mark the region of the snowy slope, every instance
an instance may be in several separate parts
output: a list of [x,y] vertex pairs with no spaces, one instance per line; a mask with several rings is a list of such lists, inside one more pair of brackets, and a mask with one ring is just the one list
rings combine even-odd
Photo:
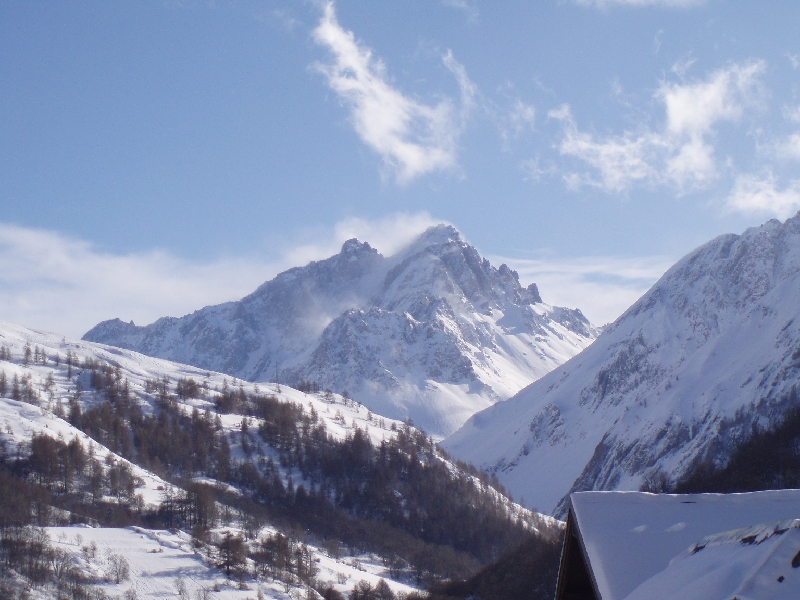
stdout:
[[637,489],[644,479],[660,473],[674,481],[700,458],[723,460],[732,443],[747,433],[755,422],[764,425],[779,419],[800,376],[800,214],[782,223],[774,220],[740,234],[720,236],[683,258],[585,351],[509,400],[472,417],[461,429],[445,441],[444,446],[455,455],[494,472],[512,493],[544,511],[563,513],[563,497],[572,490],[609,489]]
[[[375,445],[394,435],[401,422],[371,414],[367,408],[355,402],[347,401],[335,394],[307,394],[284,385],[254,384],[234,379],[226,375],[144,355],[136,352],[84,341],[68,339],[56,334],[31,329],[0,321],[0,348],[8,348],[13,360],[0,362],[0,373],[5,373],[9,397],[14,375],[20,381],[28,379],[41,407],[7,400],[0,404],[0,419],[9,419],[20,424],[22,433],[13,435],[14,441],[27,441],[34,432],[40,433],[46,423],[52,432],[71,425],[59,419],[51,424],[58,403],[64,407],[76,390],[74,381],[67,377],[66,354],[72,352],[81,364],[87,357],[120,368],[122,375],[129,381],[131,391],[147,409],[151,408],[152,394],[145,393],[146,381],[167,378],[173,385],[180,378],[190,378],[200,383],[204,382],[208,390],[205,398],[187,399],[183,405],[185,410],[213,408],[215,395],[226,385],[242,389],[249,394],[259,392],[272,394],[282,401],[298,404],[307,412],[316,411],[327,430],[335,439],[343,439],[357,427],[368,434]],[[229,433],[239,432],[242,416],[232,415],[220,415],[224,429]],[[23,364],[24,349],[27,344],[33,353],[37,349],[48,357],[46,365],[31,359],[28,365]],[[92,392],[83,392],[83,399],[89,403],[93,400]],[[73,378],[82,372],[82,367],[73,367]],[[53,383],[48,389],[47,379],[51,374]],[[69,439],[74,436],[63,431],[65,437]],[[2,433],[8,434],[4,423]],[[54,363],[58,354],[59,364]],[[257,419],[250,419],[257,426]],[[12,418],[11,412],[19,413]]]
[[119,463],[126,463],[140,483],[135,492],[141,495],[146,505],[158,505],[162,496],[162,490],[173,487],[156,475],[139,467],[97,443],[84,433],[46,410],[20,401],[0,398],[0,424],[2,431],[0,442],[6,443],[6,449],[22,447],[36,435],[47,435],[67,441],[78,439],[84,447],[93,449],[97,458],[104,462],[110,458]]
[[[7,449],[24,448],[34,435],[45,434],[68,441],[76,438],[86,447],[92,446],[101,460],[109,455],[118,463],[127,463],[141,484],[135,491],[150,505],[158,504],[162,497],[162,489],[172,487],[156,475],[138,467],[99,444],[58,416],[67,413],[70,399],[76,397],[76,381],[83,381],[87,376],[79,365],[72,368],[72,379],[65,363],[67,352],[74,354],[76,364],[88,359],[119,368],[123,378],[127,379],[131,393],[146,412],[154,410],[153,394],[146,392],[146,382],[166,378],[173,385],[181,378],[193,379],[207,387],[204,397],[186,400],[178,406],[188,414],[194,409],[214,411],[214,399],[225,385],[242,389],[248,394],[268,392],[280,400],[298,405],[309,415],[312,409],[333,439],[342,440],[359,429],[367,434],[375,445],[396,435],[403,423],[373,414],[363,406],[333,394],[306,394],[285,386],[252,384],[232,379],[224,374],[211,372],[117,348],[76,340],[0,321],[0,349],[10,352],[11,360],[0,360],[0,378],[4,376],[7,383],[6,398],[0,397],[0,441]],[[242,448],[241,429],[243,417],[235,414],[220,414],[220,419],[223,430],[230,441],[231,457],[236,460],[249,460]],[[11,399],[14,379],[18,381],[24,397],[25,381],[33,396],[34,404]],[[103,396],[90,391],[83,391],[78,395],[85,408]],[[284,482],[291,476],[297,484],[305,480],[297,471],[283,469]],[[248,420],[254,432],[261,422],[251,416]],[[31,350],[31,361],[24,365],[25,346]],[[45,355],[46,363],[34,360],[37,355]],[[275,454],[267,448],[267,455]],[[84,390],[90,386],[84,381]]]
[[800,552],[800,521],[796,519],[792,521],[749,527],[712,536],[702,541],[702,551],[697,551],[696,546],[685,551],[674,558],[666,569],[643,583],[627,596],[626,600],[665,600],[676,598],[687,600],[704,600],[710,598],[725,598],[791,600],[800,597],[800,574],[795,566],[797,557]]
[[[147,356],[131,351],[89,342],[66,339],[58,335],[0,322],[0,378],[6,377],[6,396],[11,396],[14,380],[24,395],[24,388],[30,390],[32,403],[0,397],[0,442],[8,451],[26,453],[32,436],[46,434],[69,442],[76,438],[105,464],[108,456],[117,462],[127,462],[56,415],[75,397],[86,407],[103,398],[86,387],[77,395],[76,382],[87,378],[81,366],[74,366],[68,378],[67,353],[75,356],[74,364],[90,359],[118,368],[122,377],[128,381],[131,392],[145,411],[154,410],[153,394],[146,392],[147,381],[168,379],[172,386],[180,378],[191,378],[205,385],[204,397],[185,400],[177,405],[184,410],[214,410],[214,398],[225,385],[234,388],[242,387],[246,393],[267,392],[281,400],[301,406],[306,413],[315,412],[329,434],[338,440],[352,435],[356,428],[367,433],[375,445],[394,436],[405,424],[372,413],[363,405],[330,393],[307,394],[283,385],[246,383],[222,374]],[[188,591],[218,587],[212,598],[253,598],[259,586],[267,598],[295,598],[304,590],[275,583],[250,583],[250,590],[240,590],[191,545],[188,534],[138,529],[47,528],[55,545],[73,556],[75,562],[113,596],[134,588],[141,598],[157,598],[175,595],[174,578],[185,578]],[[395,592],[409,592],[414,582],[392,580],[380,557],[370,555],[333,557],[318,547],[309,546],[318,561],[318,579],[345,593],[362,579],[374,585],[383,577]],[[138,481],[135,493],[141,495],[146,505],[156,505],[163,500],[165,490],[174,487],[152,473],[128,463]],[[532,530],[559,526],[553,519],[536,516],[474,479],[476,485],[489,492],[513,514],[531,526]],[[101,581],[107,552],[119,554],[130,563],[132,580],[117,585]],[[220,414],[221,424],[230,441],[232,459],[241,461],[249,459],[240,446],[242,415]],[[88,559],[82,549],[93,540],[101,550],[96,558]],[[282,467],[284,480],[291,476],[296,485],[304,481],[300,472]],[[257,430],[259,419],[249,416],[251,431]],[[453,473],[458,470],[454,464],[439,457]],[[271,534],[277,530],[267,525],[261,533]],[[25,362],[26,348],[30,349],[30,359]],[[222,535],[223,529],[211,531],[215,535]],[[270,448],[265,448],[267,455],[275,454]],[[198,478],[209,483],[214,480]]]
[[[796,528],[800,522],[793,517],[800,512],[800,490],[772,490],[737,494],[655,494],[636,492],[584,492],[571,494],[573,525],[580,533],[581,543],[590,564],[599,595],[605,600],[623,600],[631,595],[640,600],[662,598],[734,598],[732,591],[763,569],[765,559],[770,562],[773,543],[783,544],[790,538],[796,554],[800,540]],[[788,577],[790,569],[791,556],[779,566]],[[728,587],[728,594],[718,588],[715,593],[708,585]],[[675,563],[689,557],[682,566],[675,568]],[[762,598],[766,597],[744,595],[739,598]],[[794,583],[800,582],[800,577],[795,576]]]
[[[87,358],[117,367],[130,384],[130,390],[145,410],[151,409],[152,395],[145,392],[145,382],[166,377],[173,383],[180,378],[193,378],[208,384],[207,399],[189,399],[183,406],[186,411],[212,409],[214,389],[221,389],[224,384],[242,386],[247,393],[255,392],[259,386],[236,381],[224,375],[93,343],[67,339],[57,335],[0,322],[0,349],[10,352],[10,359],[0,360],[0,376],[5,375],[8,396],[16,379],[21,390],[28,384],[34,404],[0,397],[0,441],[8,451],[25,453],[33,435],[47,435],[66,441],[77,439],[105,465],[109,459],[128,464],[137,480],[136,494],[141,495],[145,505],[158,505],[172,485],[156,475],[133,464],[98,443],[57,415],[76,394],[76,381],[82,378],[81,366],[72,367],[72,379],[67,377],[66,354],[70,351],[81,364]],[[213,557],[203,556],[193,547],[187,533],[145,530],[138,528],[46,528],[55,547],[68,552],[74,563],[106,592],[115,596],[133,588],[141,599],[176,596],[175,578],[183,579],[192,598],[199,589],[218,590],[210,597],[227,599],[254,598],[258,587],[267,598],[289,599],[305,592],[295,586],[287,587],[276,582],[251,582],[249,588],[241,590],[213,565]],[[402,423],[373,415],[364,407],[331,394],[306,394],[284,386],[267,385],[260,388],[282,400],[300,405],[307,412],[315,410],[329,433],[339,440],[352,433],[356,427],[367,432],[375,444],[394,435]],[[329,582],[344,593],[362,579],[374,585],[383,577],[395,592],[409,592],[412,588],[402,582],[392,581],[378,557],[368,555],[329,557],[320,548],[309,547],[318,560],[319,580]],[[131,579],[116,585],[103,580],[109,552],[121,556],[130,564]],[[220,415],[223,427],[231,441],[231,451],[233,459],[244,460],[245,456],[238,441],[242,417],[238,415]],[[80,402],[86,406],[95,402],[94,393],[83,391]],[[98,547],[97,554],[89,559],[84,550],[93,541]],[[304,481],[298,472],[284,472],[298,483]],[[31,349],[31,360],[25,365],[25,347]],[[272,534],[276,529],[266,526],[261,533]],[[251,418],[251,425],[258,426],[258,419]]]
[[[226,576],[214,563],[215,557],[194,547],[190,535],[180,531],[151,530],[138,527],[118,528],[77,527],[45,527],[54,547],[67,553],[78,568],[101,590],[113,598],[133,590],[139,600],[179,597],[177,583],[181,581],[190,598],[204,598],[203,591],[208,592],[205,597],[216,600],[254,600],[260,591],[265,599],[288,600],[306,596],[307,591],[297,585],[288,585],[274,581],[254,581],[249,577],[244,578],[243,584]],[[311,547],[317,563],[319,581],[330,581],[344,595],[357,582],[363,580],[374,586],[380,579],[384,579],[396,594],[414,591],[412,587],[386,578],[385,568],[373,557],[367,556],[333,558],[317,548]],[[117,583],[105,580],[110,556],[122,557],[129,565],[129,578]],[[214,533],[220,535],[228,531],[235,534],[239,532],[223,527]],[[267,527],[262,533],[274,533]]]
[[494,268],[451,227],[442,225],[430,228],[409,246],[392,257],[384,257],[367,244],[350,239],[336,256],[279,274],[243,300],[206,308],[181,318],[163,318],[143,328],[117,320],[100,323],[83,338],[227,373],[249,381],[280,381],[294,384],[304,379],[341,393],[346,392],[378,413],[398,419],[411,418],[417,426],[438,437],[451,433],[472,414],[510,396],[570,358],[593,341],[597,332],[579,311],[544,305],[535,286],[521,287],[517,274],[504,265]]
[[[6,395],[10,396],[13,379],[28,381],[38,406],[0,396],[0,441],[14,445],[29,442],[33,435],[43,433],[69,441],[76,437],[85,444],[90,443],[87,436],[56,415],[60,408],[66,410],[69,399],[75,397],[76,389],[75,381],[81,378],[81,367],[73,367],[70,380],[65,362],[66,352],[71,352],[81,362],[88,358],[119,368],[123,378],[127,379],[131,392],[145,411],[154,410],[153,394],[145,391],[148,380],[168,379],[173,385],[179,378],[191,378],[207,387],[203,397],[184,400],[177,406],[189,414],[193,409],[215,411],[214,399],[225,386],[243,389],[246,394],[269,393],[281,401],[300,406],[306,414],[315,413],[329,435],[337,440],[343,440],[357,429],[367,434],[374,445],[393,438],[405,427],[404,423],[374,413],[360,403],[332,393],[305,393],[284,385],[248,383],[222,374],[147,356],[136,352],[84,341],[73,340],[51,333],[39,331],[0,321],[0,348],[11,352],[11,360],[0,360],[0,378],[4,373],[7,383]],[[241,447],[241,427],[243,416],[236,414],[219,414],[222,427],[230,441],[231,457],[236,460],[250,460]],[[542,523],[547,527],[558,525],[556,521],[543,515],[535,516],[475,479],[476,486],[491,494],[513,514],[522,516],[523,520]],[[131,464],[136,475],[142,479],[143,487],[137,490],[147,502],[156,503],[161,497],[158,487],[167,485],[160,478]],[[32,360],[26,366],[23,361],[26,345],[34,356],[38,353],[47,357],[46,365]],[[84,406],[91,404],[103,396],[84,390],[79,397]],[[296,485],[305,481],[298,470],[283,471],[285,478],[291,476]],[[128,462],[94,442],[100,455],[111,454],[116,460]],[[261,422],[257,417],[247,417],[251,431],[256,431]],[[451,461],[438,456],[452,473],[459,470]]]

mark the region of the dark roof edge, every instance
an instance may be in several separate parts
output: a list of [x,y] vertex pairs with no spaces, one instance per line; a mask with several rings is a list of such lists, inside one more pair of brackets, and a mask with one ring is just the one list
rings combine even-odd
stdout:
[[574,517],[570,506],[568,510],[565,527],[564,540],[562,545],[556,589],[555,600],[559,600],[563,595],[563,588],[565,584],[564,580],[565,570],[565,566],[568,556],[569,546],[571,542]]
[[589,577],[591,582],[596,600],[603,600],[597,582],[588,553],[585,546],[578,522],[572,507],[572,500],[570,495],[566,522],[564,542],[562,546],[556,590],[555,600],[558,600],[562,595],[563,589],[566,584],[564,577],[565,573],[565,565],[572,540],[573,528],[575,532]]

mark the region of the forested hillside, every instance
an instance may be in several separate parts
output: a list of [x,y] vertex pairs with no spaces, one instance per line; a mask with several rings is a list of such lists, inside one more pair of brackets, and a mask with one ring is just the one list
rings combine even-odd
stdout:
[[650,482],[656,489],[673,490],[679,493],[722,492],[720,493],[743,492],[772,489],[800,488],[800,410],[796,390],[793,386],[783,401],[790,407],[777,423],[766,423],[760,427],[755,427],[740,439],[730,441],[732,448],[729,459],[725,462],[701,461],[683,478],[672,485],[668,482]]
[[[0,359],[0,393],[10,399],[0,401],[7,424],[0,436],[0,476],[4,491],[0,515],[4,569],[43,585],[56,576],[30,562],[32,526],[47,527],[83,523],[106,527],[132,526],[186,531],[232,577],[288,581],[336,598],[344,584],[328,586],[314,574],[311,547],[337,555],[373,555],[383,563],[385,577],[422,590],[444,580],[463,579],[523,542],[546,543],[553,523],[506,500],[497,482],[463,464],[456,465],[423,433],[406,424],[381,418],[349,399],[324,391],[307,394],[276,385],[268,391],[210,373],[182,370],[162,360],[144,370],[133,352],[112,356],[89,343],[33,343],[22,334],[13,344],[3,344]],[[234,528],[223,535],[219,527]]]

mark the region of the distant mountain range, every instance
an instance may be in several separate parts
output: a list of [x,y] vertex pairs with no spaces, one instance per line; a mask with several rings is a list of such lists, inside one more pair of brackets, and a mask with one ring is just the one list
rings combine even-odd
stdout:
[[800,378],[800,214],[783,223],[773,220],[738,235],[723,235],[698,248],[673,266],[647,293],[610,326],[585,351],[509,399],[473,416],[461,429],[442,443],[448,451],[493,473],[518,498],[546,512],[564,514],[566,496],[570,491],[598,489],[636,489],[643,486],[675,483],[701,461],[724,463],[733,446],[755,430],[779,423],[787,408],[796,405],[796,387]]
[[166,317],[142,327],[116,319],[100,323],[82,338],[259,382],[277,381],[297,387],[310,383],[352,396],[379,414],[398,419],[411,418],[416,426],[439,438],[452,433],[474,413],[509,397],[578,353],[594,341],[598,332],[579,310],[555,307],[543,303],[535,284],[522,288],[517,274],[505,265],[495,268],[448,225],[429,228],[415,242],[393,256],[384,257],[371,246],[353,239],[345,242],[339,255],[283,272],[240,301],[207,307],[180,318]]

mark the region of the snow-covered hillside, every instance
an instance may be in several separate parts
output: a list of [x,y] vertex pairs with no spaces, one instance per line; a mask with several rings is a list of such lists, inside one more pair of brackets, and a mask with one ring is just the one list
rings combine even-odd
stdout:
[[[330,435],[337,439],[343,439],[357,428],[368,434],[373,443],[392,437],[402,422],[374,415],[364,406],[331,393],[304,393],[285,385],[255,384],[235,379],[223,374],[148,356],[132,351],[84,341],[68,339],[52,333],[39,331],[0,321],[0,349],[8,349],[13,360],[0,362],[0,376],[5,375],[7,397],[11,397],[14,378],[18,381],[23,396],[27,389],[36,396],[38,407],[19,402],[7,401],[0,408],[4,432],[16,442],[27,441],[47,424],[50,431],[66,434],[61,428],[70,426],[61,419],[51,423],[59,406],[65,411],[69,400],[76,395],[75,377],[84,370],[81,365],[88,359],[118,368],[129,384],[131,393],[146,405],[152,402],[152,393],[146,393],[147,383],[166,379],[174,384],[181,379],[191,379],[200,384],[203,391],[200,398],[187,398],[182,405],[186,411],[213,409],[215,396],[224,388],[241,389],[246,393],[269,393],[281,401],[298,404],[307,414],[314,410]],[[220,417],[224,429],[229,435],[240,431],[242,416],[223,413]],[[18,421],[23,427],[10,435],[6,424]],[[67,353],[71,353],[74,366],[67,371]],[[30,351],[30,358],[25,365],[26,346]],[[84,393],[86,400],[91,402],[92,394]],[[235,442],[231,448],[236,456],[237,448]],[[48,357],[43,364],[39,356]],[[59,357],[59,364],[55,363],[54,357]],[[12,410],[8,406],[20,406]]]
[[[241,580],[229,577],[214,564],[214,557],[196,548],[190,535],[181,531],[152,530],[139,527],[117,528],[94,528],[85,526],[43,528],[53,548],[79,571],[94,590],[100,591],[110,598],[134,598],[138,600],[170,598],[187,598],[202,600],[253,600],[257,597],[278,600],[292,600],[308,596],[308,591],[299,586],[275,581],[255,581],[248,576]],[[413,587],[384,578],[386,570],[374,556],[331,556],[325,550],[311,546],[319,580],[331,582],[333,588],[345,594],[360,580],[375,586],[383,579],[395,594],[407,594],[414,591]],[[43,600],[55,597],[46,589],[33,589],[31,600]],[[228,527],[214,531],[215,535],[238,534],[237,529]],[[121,564],[126,575],[117,581],[111,572]]]
[[579,311],[543,304],[535,284],[523,289],[516,273],[504,265],[494,268],[450,226],[441,225],[428,229],[419,239],[392,257],[384,257],[366,243],[350,239],[336,256],[284,272],[241,301],[208,307],[181,318],[163,318],[143,328],[117,319],[100,323],[83,338],[226,373],[248,381],[297,383],[310,380],[339,393],[347,392],[375,412],[398,419],[411,418],[417,426],[438,437],[454,432],[472,414],[510,396],[581,351],[595,339],[597,332]]
[[[203,398],[187,398],[182,406],[185,411],[212,409],[215,392],[227,387],[251,393],[259,391],[258,385],[237,381],[228,376],[97,344],[69,339],[0,321],[0,387],[5,387],[0,398],[0,451],[24,454],[34,436],[44,435],[67,442],[76,440],[106,467],[124,464],[135,478],[135,494],[140,497],[145,508],[153,510],[178,488],[113,452],[61,418],[69,409],[70,400],[76,400],[86,408],[98,402],[90,390],[81,391],[78,383],[88,375],[83,367],[87,360],[114,367],[129,384],[130,393],[147,408],[153,395],[146,393],[147,381],[193,379],[203,384]],[[296,585],[257,582],[240,587],[215,566],[213,556],[206,556],[193,547],[188,533],[153,531],[136,528],[83,528],[46,527],[55,548],[65,552],[89,582],[100,582],[100,588],[112,595],[135,589],[138,598],[175,596],[177,581],[182,580],[194,598],[196,589],[213,591],[212,598],[252,598],[259,588],[267,598],[295,598],[299,592]],[[370,414],[365,407],[332,394],[306,394],[284,386],[269,385],[261,388],[283,401],[302,406],[305,412],[315,412],[333,438],[343,439],[359,428],[376,444],[395,435],[402,423]],[[407,592],[413,588],[391,579],[377,556],[328,556],[324,550],[310,546],[318,562],[318,578],[345,592],[361,579],[374,585],[384,577],[395,592]],[[220,418],[235,460],[247,460],[240,441],[242,416],[222,414]],[[105,580],[110,555],[123,557],[130,568],[130,579],[117,584]],[[212,531],[212,535],[241,531],[229,527]],[[301,483],[302,477],[291,469],[283,473]],[[258,535],[276,533],[274,528],[266,525]],[[206,477],[196,477],[197,482],[216,483]],[[93,542],[96,546],[89,557],[87,549]],[[34,591],[34,598],[50,596]],[[13,394],[27,401],[10,399]],[[258,419],[251,419],[251,425],[258,426]]]
[[[87,360],[116,369],[129,386],[130,393],[146,411],[154,411],[154,393],[146,390],[153,382],[191,380],[200,383],[199,397],[182,399],[175,407],[187,414],[196,409],[218,415],[222,430],[230,441],[231,457],[235,460],[249,460],[241,442],[242,422],[247,421],[252,432],[259,426],[259,418],[216,412],[215,400],[225,388],[248,394],[268,394],[280,402],[300,407],[304,415],[314,415],[332,439],[340,441],[351,438],[357,430],[367,436],[375,447],[404,431],[422,433],[403,422],[376,414],[360,403],[331,392],[306,393],[284,385],[249,383],[223,374],[148,356],[129,350],[73,339],[0,321],[0,388],[5,380],[5,389],[0,391],[0,440],[11,447],[23,447],[34,435],[45,434],[67,440],[76,438],[87,445],[91,439],[61,417],[68,411],[70,400],[77,399],[85,408],[101,401],[103,395],[76,384],[89,376],[83,365]],[[100,459],[110,455],[116,461],[127,463],[141,480],[140,492],[146,502],[158,503],[161,488],[170,486],[157,476],[136,466],[96,443]],[[541,520],[547,527],[559,524],[545,515],[534,515],[475,479],[474,483],[523,520]],[[284,469],[284,477],[292,477],[296,483],[303,483],[302,475],[296,470]],[[459,472],[458,467],[446,458],[438,457],[450,472]],[[66,365],[69,353],[73,367]],[[13,397],[15,388],[22,401]]]
[[585,351],[509,400],[474,416],[442,445],[455,455],[493,472],[516,497],[523,496],[527,504],[548,512],[563,513],[563,497],[570,491],[601,489],[637,489],[646,478],[676,480],[699,459],[724,460],[732,442],[748,434],[754,424],[765,425],[780,419],[800,375],[800,214],[783,223],[773,220],[738,235],[723,235],[692,252],[673,267]]
[[[92,379],[104,372],[115,372],[114,379],[145,413],[163,412],[158,386],[161,381],[170,394],[169,407],[194,420],[196,414],[214,415],[222,437],[230,441],[230,455],[235,469],[249,462],[260,472],[270,461],[286,486],[303,484],[312,492],[319,484],[291,465],[282,453],[257,436],[262,421],[257,417],[219,412],[218,401],[225,393],[247,395],[268,394],[281,402],[300,408],[303,415],[312,415],[334,440],[350,440],[365,433],[375,446],[401,435],[420,433],[401,422],[374,414],[358,402],[328,392],[304,393],[284,385],[247,383],[225,375],[90,342],[69,340],[60,336],[0,322],[0,456],[13,461],[30,453],[34,436],[47,436],[66,444],[77,440],[106,473],[120,465],[129,470],[135,483],[133,492],[144,511],[154,512],[181,492],[177,486],[115,453],[71,423],[76,404],[84,411],[117,402]],[[48,528],[51,540],[56,548],[69,554],[71,563],[108,593],[117,594],[136,589],[140,598],[175,594],[176,579],[185,579],[188,590],[217,590],[209,598],[252,598],[259,589],[269,598],[293,598],[305,592],[299,582],[246,579],[243,588],[217,568],[214,543],[199,551],[186,533],[142,529]],[[308,543],[307,547],[317,565],[316,587],[329,585],[345,594],[361,579],[374,586],[383,578],[395,592],[409,592],[416,586],[406,567],[388,566],[386,557],[368,553],[349,554],[344,548],[335,551]],[[534,515],[472,476],[466,476],[491,504],[503,507],[511,519],[531,531],[559,527],[555,520]],[[105,582],[103,572],[111,554],[122,556],[130,566],[130,581],[118,583]],[[209,484],[240,497],[249,492],[200,473],[192,481]],[[212,538],[245,532],[232,510],[234,525],[223,524],[209,531]],[[441,455],[427,454],[419,457],[419,463],[440,462],[447,473],[460,474],[459,468]],[[252,545],[264,535],[277,535],[276,527],[268,523],[249,533]],[[176,384],[192,380],[199,385],[194,394],[179,397]],[[54,508],[51,524],[69,523],[69,512]],[[84,548],[93,541],[100,548],[89,556]],[[100,499],[111,504],[121,501],[111,493]]]

